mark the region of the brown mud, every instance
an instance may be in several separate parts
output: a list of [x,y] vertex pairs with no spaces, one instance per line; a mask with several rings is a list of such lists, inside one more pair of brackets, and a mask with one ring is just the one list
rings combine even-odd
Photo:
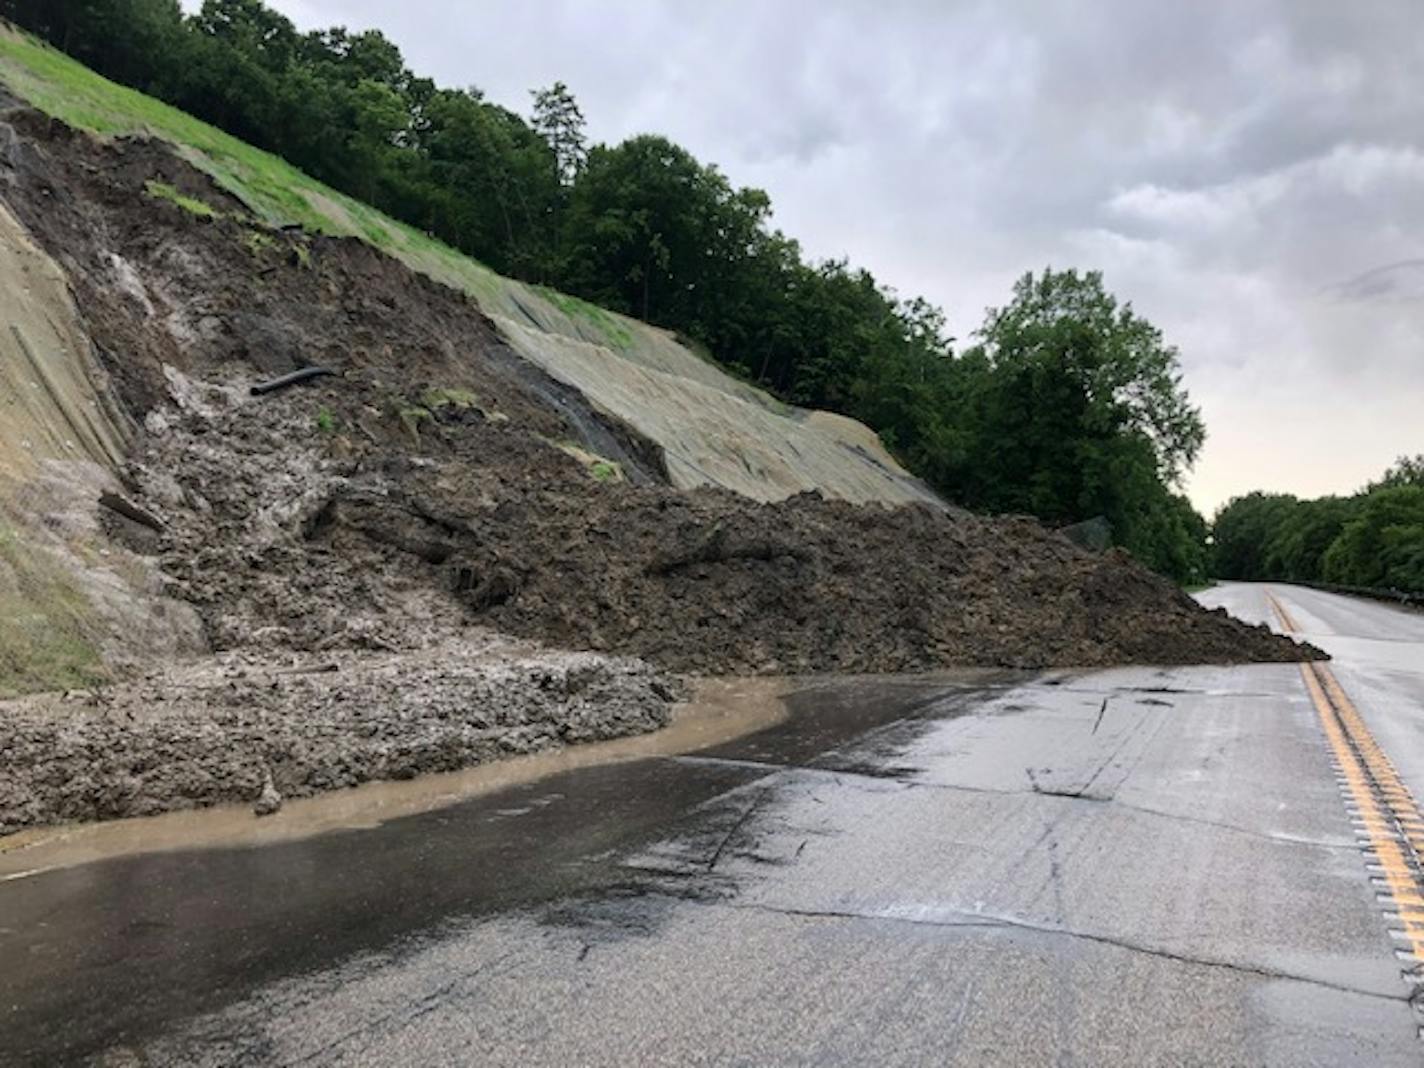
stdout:
[[46,871],[133,853],[272,844],[340,830],[367,828],[581,768],[682,754],[723,744],[782,723],[790,715],[783,696],[793,689],[806,687],[809,681],[760,676],[695,679],[690,697],[675,708],[666,727],[653,732],[542,750],[450,772],[435,772],[412,779],[370,781],[354,788],[293,799],[271,818],[254,821],[250,805],[236,804],[207,809],[168,811],[159,816],[119,819],[102,823],[41,827],[0,836],[0,883]]
[[149,678],[88,691],[41,695],[5,702],[0,783],[0,833],[45,823],[141,816],[225,802],[252,802],[269,781],[283,800],[380,780],[400,780],[588,742],[644,733],[664,726],[685,686],[634,659],[547,651],[488,635],[483,643],[472,635],[412,653],[328,655],[317,661],[229,654],[158,672]]
[[[221,685],[181,699],[137,681],[118,704],[173,738],[77,800],[63,780],[118,740],[125,726],[78,741],[55,721],[7,707],[0,715],[29,732],[31,779],[9,782],[8,824],[121,815],[255,795],[268,771],[281,793],[305,792],[478,762],[512,750],[479,721],[491,704],[514,699],[513,738],[530,723],[550,743],[650,729],[665,721],[673,686],[657,670],[710,673],[920,672],[967,665],[1029,667],[1293,661],[1319,652],[1197,606],[1186,594],[1116,551],[1094,556],[1028,518],[985,519],[923,506],[859,506],[806,494],[766,505],[724,491],[669,488],[659,448],[515,355],[472,301],[356,241],[270,229],[163,145],[145,141],[97,142],[31,110],[0,112],[0,195],[41,246],[65,267],[87,329],[128,413],[142,426],[120,477],[143,524],[111,511],[103,519],[115,541],[153,561],[165,577],[163,593],[195,607],[211,649],[263,662],[334,660],[339,681],[284,675],[273,687],[225,675],[233,659],[192,669],[218,674]],[[558,667],[554,712],[531,677],[528,698],[479,691],[488,666],[460,667],[471,624],[559,647],[615,654],[590,660],[611,707],[581,724]],[[249,395],[253,383],[309,364],[332,367],[339,375],[262,397]],[[152,180],[204,201],[218,214],[208,219],[150,192]],[[201,759],[227,736],[242,739],[243,771]],[[379,747],[331,744],[374,725]],[[50,772],[38,766],[43,747],[56,746]]]

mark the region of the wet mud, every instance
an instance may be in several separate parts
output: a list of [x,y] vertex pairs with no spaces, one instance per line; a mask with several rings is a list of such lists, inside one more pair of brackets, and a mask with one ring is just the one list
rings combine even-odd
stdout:
[[[789,678],[702,678],[691,683],[691,696],[673,709],[667,726],[657,731],[514,756],[458,771],[432,773],[415,778],[371,782],[351,788],[290,801],[273,817],[254,821],[249,805],[231,805],[102,822],[41,827],[0,837],[0,881],[29,877],[32,873],[141,853],[268,845],[332,832],[365,829],[583,768],[714,749],[750,734],[770,732],[792,715],[781,695],[803,684]],[[809,692],[803,690],[795,699],[799,707]]]
[[[640,656],[673,671],[771,673],[924,671],[962,665],[1020,666],[1279,661],[1316,653],[1202,608],[1119,551],[1094,556],[1028,518],[985,519],[918,506],[857,506],[807,493],[767,505],[723,491],[676,492],[659,476],[656,448],[629,428],[587,412],[564,414],[577,395],[553,402],[550,389],[469,300],[356,241],[266,230],[206,177],[154,142],[123,140],[102,144],[31,111],[6,112],[13,131],[1,187],[9,205],[72,276],[78,304],[124,401],[146,429],[124,473],[139,506],[165,523],[159,538],[146,538],[180,595],[197,606],[217,649],[259,644],[296,648],[409,646],[466,618],[559,646]],[[335,368],[341,376],[257,399],[246,395],[252,382],[308,363]],[[220,217],[205,222],[144,190],[152,178],[212,204]],[[430,591],[445,613],[411,633],[407,591]],[[559,443],[615,460],[628,479],[595,476]]]

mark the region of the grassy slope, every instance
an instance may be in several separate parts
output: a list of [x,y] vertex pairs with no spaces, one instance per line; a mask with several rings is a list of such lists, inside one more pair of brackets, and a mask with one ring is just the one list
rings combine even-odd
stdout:
[[22,540],[0,512],[0,699],[38,690],[76,688],[99,682],[108,676],[91,636],[95,611],[71,576],[41,551],[35,551]]

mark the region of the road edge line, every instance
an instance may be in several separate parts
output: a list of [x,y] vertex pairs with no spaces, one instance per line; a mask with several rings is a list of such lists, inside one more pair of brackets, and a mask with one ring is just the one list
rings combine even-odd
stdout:
[[[1376,890],[1376,899],[1390,937],[1396,941],[1395,955],[1407,964],[1401,975],[1411,988],[1410,1002],[1416,1013],[1416,1033],[1424,1040],[1424,1005],[1419,1000],[1424,994],[1424,815],[1329,666],[1318,662],[1303,662],[1297,665],[1331,751],[1337,784],[1365,860],[1366,873]],[[1298,630],[1295,621],[1280,600],[1267,590],[1264,597],[1287,633]]]

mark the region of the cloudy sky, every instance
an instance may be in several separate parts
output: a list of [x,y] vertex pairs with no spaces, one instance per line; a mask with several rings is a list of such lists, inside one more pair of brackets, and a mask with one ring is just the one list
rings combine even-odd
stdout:
[[1227,0],[1175,3],[1135,0],[742,2],[518,0],[274,0],[300,27],[380,28],[400,46],[412,68],[447,85],[478,86],[497,102],[527,112],[529,89],[563,79],[580,99],[595,141],[651,131],[667,134],[737,182],[769,190],[779,226],[817,257],[846,255],[907,295],[922,294],[946,307],[955,333],[966,338],[1022,272],[1047,265],[1095,268],[1180,348],[1188,387],[1204,411],[1211,437],[1187,487],[1197,506],[1209,512],[1231,495],[1262,486],[1307,495],[1353,490],[1403,452],[1424,452],[1424,2],[1415,0]]

